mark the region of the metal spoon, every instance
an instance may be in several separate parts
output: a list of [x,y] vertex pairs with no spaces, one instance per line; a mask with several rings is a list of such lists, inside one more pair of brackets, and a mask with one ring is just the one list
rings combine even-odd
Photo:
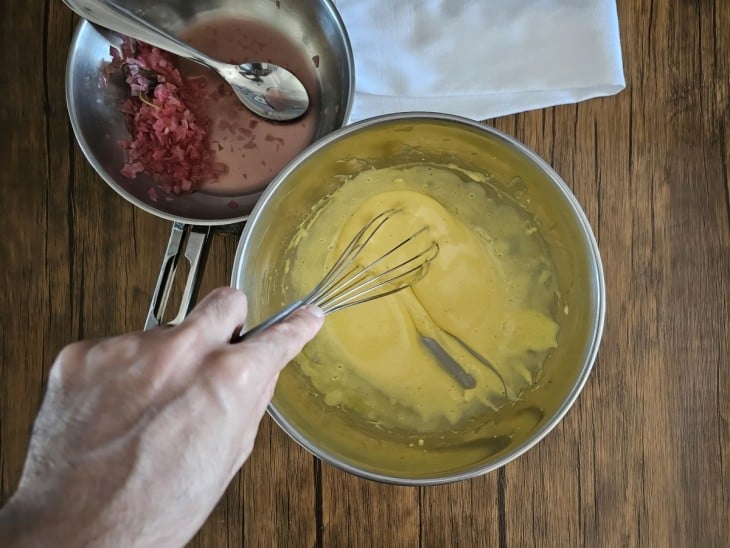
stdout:
[[307,92],[300,80],[288,70],[270,63],[252,62],[236,65],[220,62],[210,57],[170,35],[133,12],[107,0],[62,0],[68,7],[83,18],[124,35],[147,43],[184,58],[189,59],[212,69],[227,81],[241,102],[250,110],[261,117],[277,121],[291,121],[301,116],[308,110],[309,100]]
[[[457,343],[473,357],[492,372],[498,379],[502,385],[506,397],[510,398],[509,390],[505,381],[501,374],[492,363],[458,337],[440,326],[424,308],[413,292],[412,287],[399,294],[408,309],[412,322],[421,342],[437,360],[444,369],[448,373],[465,389],[473,389],[476,385],[476,381],[446,349],[447,340]],[[430,322],[423,321],[423,318],[429,318]]]
[[465,389],[471,389],[475,388],[476,384],[474,377],[464,370],[462,366],[448,354],[444,348],[433,338],[427,337],[419,332],[420,339],[422,343],[432,354],[439,362],[446,371]]

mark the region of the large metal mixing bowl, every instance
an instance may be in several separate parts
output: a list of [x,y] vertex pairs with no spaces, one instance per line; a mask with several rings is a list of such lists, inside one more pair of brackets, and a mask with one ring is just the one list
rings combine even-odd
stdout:
[[558,347],[549,354],[537,387],[527,392],[519,402],[427,440],[425,444],[414,443],[425,434],[373,428],[366,420],[325,404],[295,362],[282,372],[269,412],[279,425],[295,440],[322,459],[352,473],[383,482],[410,484],[436,484],[468,478],[494,470],[528,450],[547,434],[564,416],[585,384],[599,347],[605,312],[605,291],[602,267],[595,239],[582,209],[564,182],[545,162],[519,142],[487,126],[448,115],[413,113],[391,115],[368,120],[339,130],[306,149],[275,178],[253,210],[240,241],[232,275],[232,285],[245,291],[250,301],[249,324],[254,325],[276,311],[287,298],[271,276],[285,260],[284,251],[315,204],[361,170],[410,163],[415,159],[456,165],[490,174],[492,183],[511,196],[534,215],[555,266],[562,302],[554,317],[559,324]]

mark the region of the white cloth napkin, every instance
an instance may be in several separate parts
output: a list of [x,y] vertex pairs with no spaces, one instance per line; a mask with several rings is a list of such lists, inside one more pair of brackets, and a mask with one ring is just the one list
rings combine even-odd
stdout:
[[445,112],[481,120],[522,111],[578,101],[616,93],[625,88],[615,0],[334,0],[351,38],[355,61],[356,92],[350,121],[387,113],[411,110]]

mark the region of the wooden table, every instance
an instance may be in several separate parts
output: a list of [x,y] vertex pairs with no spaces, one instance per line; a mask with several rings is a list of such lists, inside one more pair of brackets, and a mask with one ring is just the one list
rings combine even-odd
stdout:
[[[533,450],[495,473],[458,484],[426,488],[389,487],[350,476],[316,460],[293,442],[267,418],[262,425],[254,452],[192,544],[203,546],[447,546],[730,546],[730,319],[730,179],[730,2],[723,0],[682,1],[622,0],[618,2],[628,88],[618,96],[501,118],[492,123],[532,147],[561,173],[585,208],[600,244],[607,279],[608,313],[600,355],[585,390],[561,424]],[[135,209],[104,184],[82,157],[70,130],[64,99],[64,64],[74,20],[58,0],[5,1],[0,10],[0,257],[3,285],[0,294],[0,501],[9,498],[19,478],[30,430],[52,359],[65,343],[76,339],[119,333],[142,326],[170,224]],[[217,236],[209,257],[203,290],[227,283],[237,239]]]

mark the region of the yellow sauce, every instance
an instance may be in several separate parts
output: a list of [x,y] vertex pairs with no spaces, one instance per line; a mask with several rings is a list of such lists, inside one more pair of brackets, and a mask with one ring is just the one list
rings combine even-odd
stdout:
[[[314,209],[290,246],[293,254],[288,265],[288,293],[302,295],[310,292],[358,230],[383,211],[393,208],[400,210],[387,221],[364,250],[359,262],[366,264],[426,225],[429,231],[418,236],[398,257],[407,258],[435,241],[440,249],[425,275],[409,289],[329,315],[320,334],[307,347],[297,362],[326,403],[366,417],[376,425],[426,432],[452,427],[461,421],[516,400],[537,381],[548,350],[557,346],[557,325],[552,316],[556,305],[557,286],[553,267],[533,218],[516,202],[495,189],[483,176],[448,165],[411,165],[406,167],[375,169],[356,175]],[[476,380],[474,388],[464,388],[424,345],[420,336],[432,337]],[[456,338],[488,361],[478,361]]]

